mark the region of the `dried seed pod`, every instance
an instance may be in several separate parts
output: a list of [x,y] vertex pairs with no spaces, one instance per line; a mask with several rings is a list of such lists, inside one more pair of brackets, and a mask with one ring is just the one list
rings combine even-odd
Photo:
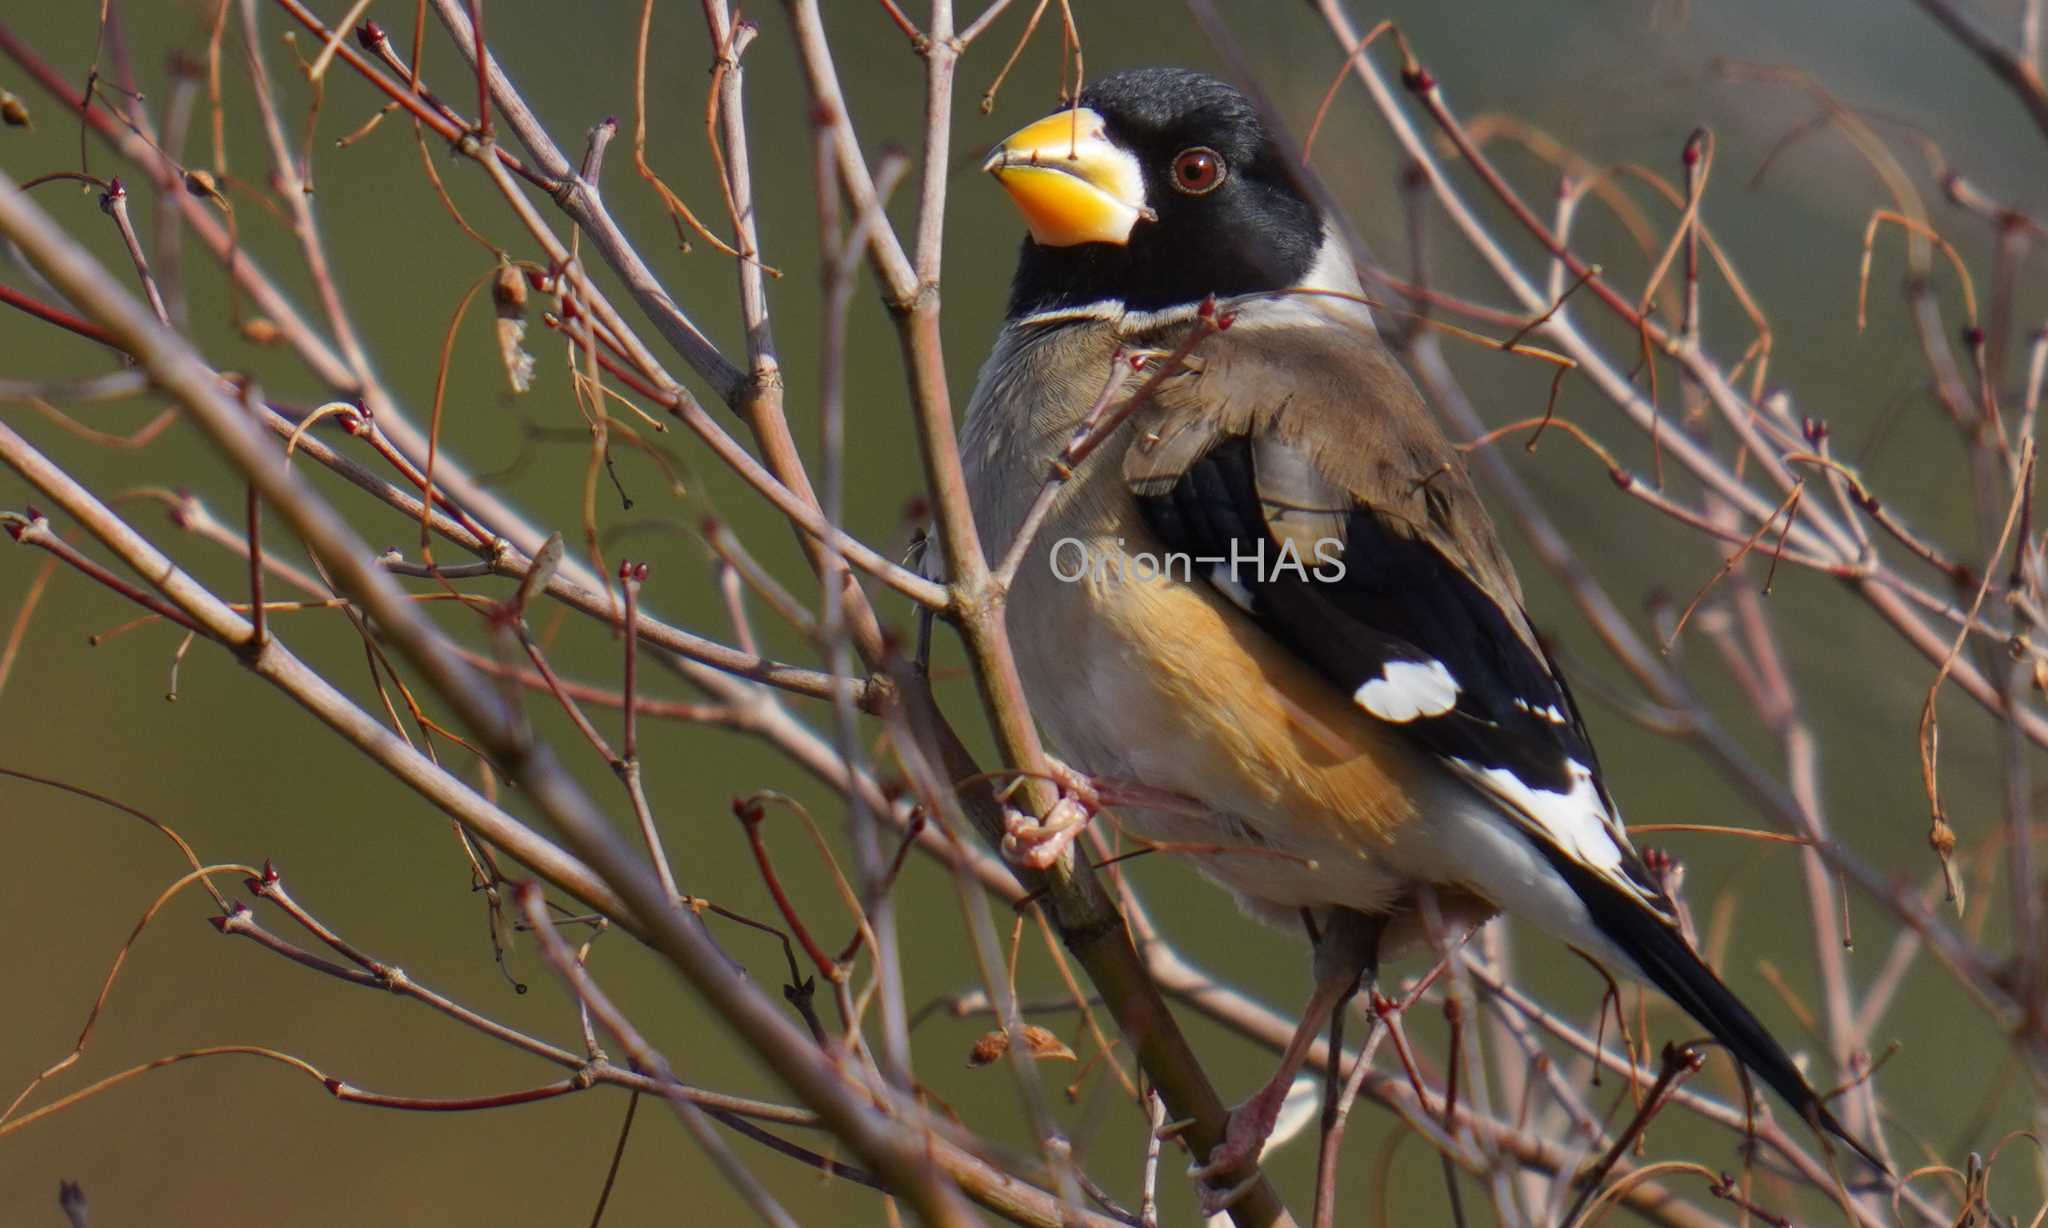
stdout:
[[1076,1054],[1055,1034],[1049,1030],[1034,1024],[1026,1024],[1022,1032],[1027,1053],[1035,1060],[1054,1060],[1073,1061],[1077,1060]]
[[1007,1032],[1000,1028],[983,1034],[971,1047],[967,1062],[968,1068],[981,1068],[1001,1059],[1008,1051],[1010,1040]]
[[201,168],[194,168],[186,171],[183,176],[183,183],[187,192],[191,195],[212,201],[225,208],[228,204],[219,191],[215,177],[209,172]]
[[[1077,1060],[1075,1053],[1051,1031],[1034,1024],[1027,1024],[1021,1029],[1025,1053],[1034,1060]],[[1001,1059],[1010,1050],[1010,1034],[1005,1029],[996,1029],[983,1034],[971,1048],[967,1064],[971,1068],[980,1068]]]
[[511,390],[516,394],[526,392],[531,385],[536,360],[522,348],[527,328],[525,310],[528,294],[526,279],[518,269],[505,264],[498,271],[492,287],[492,296],[497,318],[496,333],[501,358]]

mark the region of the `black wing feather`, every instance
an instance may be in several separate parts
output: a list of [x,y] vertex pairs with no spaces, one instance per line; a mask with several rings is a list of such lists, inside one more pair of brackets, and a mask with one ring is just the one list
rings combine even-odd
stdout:
[[[1376,510],[1359,505],[1313,511],[1343,517],[1342,577],[1316,579],[1312,557],[1300,569],[1276,567],[1282,546],[1267,526],[1267,510],[1260,500],[1250,441],[1242,435],[1223,437],[1162,494],[1138,497],[1145,520],[1169,551],[1198,559],[1242,559],[1230,576],[1251,599],[1248,614],[1348,693],[1382,674],[1390,661],[1441,662],[1460,686],[1455,708],[1441,716],[1416,719],[1405,727],[1434,752],[1483,768],[1506,768],[1531,787],[1563,792],[1570,790],[1569,760],[1593,767],[1592,751],[1574,706],[1546,662],[1527,647],[1498,604],[1426,539],[1392,532]],[[1548,709],[1566,717],[1560,722],[1540,715]]]

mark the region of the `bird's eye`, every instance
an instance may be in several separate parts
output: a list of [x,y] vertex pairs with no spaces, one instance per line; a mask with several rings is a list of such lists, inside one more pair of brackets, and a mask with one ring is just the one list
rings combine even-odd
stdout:
[[1227,168],[1222,156],[1212,149],[1205,147],[1195,147],[1183,151],[1176,156],[1172,165],[1171,177],[1174,188],[1185,194],[1200,196],[1213,191],[1223,183],[1227,176]]

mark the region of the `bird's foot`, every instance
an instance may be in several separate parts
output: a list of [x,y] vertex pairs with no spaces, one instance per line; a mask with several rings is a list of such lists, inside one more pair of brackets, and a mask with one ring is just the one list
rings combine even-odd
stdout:
[[1041,871],[1050,868],[1085,828],[1103,802],[1091,778],[1048,756],[1048,773],[1061,792],[1058,799],[1041,819],[1005,803],[1003,817],[1005,833],[1000,846],[1004,858],[1014,865]]
[[1204,1162],[1189,1168],[1188,1175],[1197,1182],[1197,1194],[1204,1216],[1218,1215],[1236,1202],[1258,1177],[1257,1164],[1266,1143],[1273,1132],[1290,1085],[1278,1082],[1268,1085],[1229,1112],[1223,1140],[1212,1149]]
[[1048,775],[1060,790],[1059,798],[1042,819],[1005,804],[1002,854],[1013,864],[1042,871],[1053,865],[1099,811],[1107,807],[1122,805],[1157,809],[1198,810],[1200,805],[1185,795],[1136,783],[1097,779],[1048,756]]
[[1079,798],[1063,794],[1041,820],[1021,810],[1005,805],[1003,817],[1005,831],[1001,844],[1002,856],[1012,864],[1039,871],[1050,868],[1085,828],[1094,815],[1094,808]]

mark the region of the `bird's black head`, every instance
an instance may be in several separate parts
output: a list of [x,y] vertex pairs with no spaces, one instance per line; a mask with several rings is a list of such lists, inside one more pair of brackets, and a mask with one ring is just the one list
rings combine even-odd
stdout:
[[1150,311],[1196,303],[1209,294],[1221,297],[1297,286],[1314,266],[1323,237],[1322,219],[1249,99],[1228,84],[1193,70],[1157,67],[1119,71],[1084,90],[1079,102],[1019,131],[997,147],[984,166],[1008,190],[1030,225],[1012,290],[1010,317],[1113,300],[1129,311]]

